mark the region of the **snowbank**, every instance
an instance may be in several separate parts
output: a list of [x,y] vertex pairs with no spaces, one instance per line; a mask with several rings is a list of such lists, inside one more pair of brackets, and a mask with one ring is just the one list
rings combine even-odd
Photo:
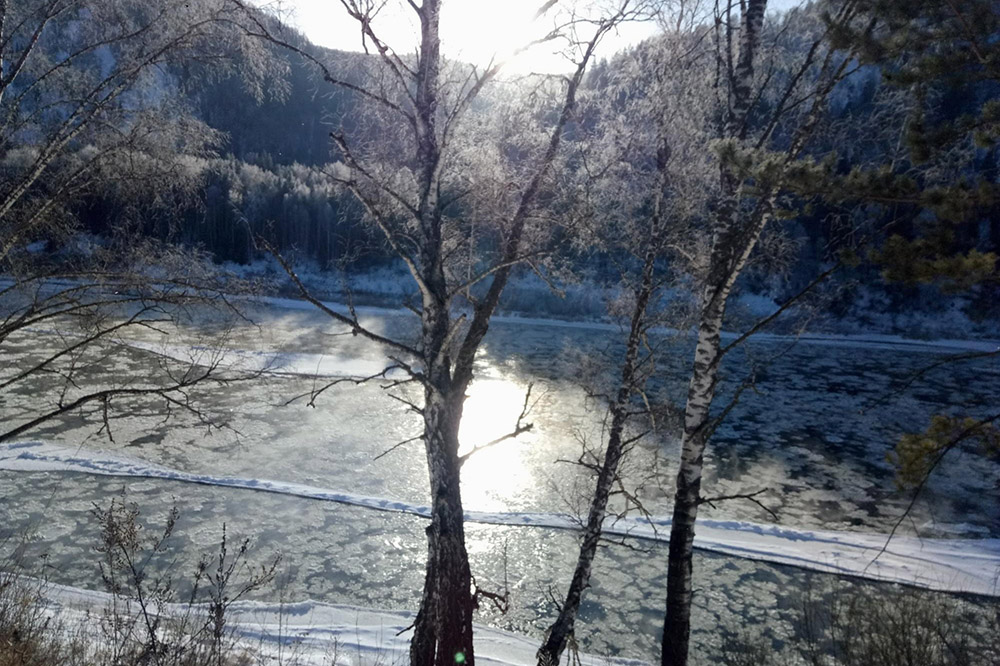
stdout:
[[[227,625],[246,646],[265,656],[294,656],[296,664],[330,664],[336,657],[336,664],[351,665],[408,663],[408,650],[414,613],[407,611],[377,611],[353,606],[329,604],[311,600],[286,603],[241,601],[231,604],[227,616]],[[105,593],[47,583],[42,585],[46,605],[71,627],[94,631],[93,617],[110,604],[111,596]],[[475,629],[476,662],[500,666],[534,664],[539,640],[476,624]],[[580,654],[582,666],[643,666],[642,661]],[[168,605],[165,613],[183,615],[187,608],[183,605]]]
[[[1000,349],[1000,340],[979,340],[953,339],[919,340],[906,338],[900,335],[871,333],[865,334],[810,333],[799,335],[789,335],[766,333],[757,333],[751,337],[751,342],[786,342],[797,341],[802,344],[856,348],[893,349],[927,353],[960,352],[990,352]],[[597,321],[571,321],[558,319],[507,315],[496,315],[491,318],[491,323],[514,324],[594,330],[619,331],[619,325]],[[267,297],[259,299],[261,303],[277,308],[297,310],[316,310],[315,306],[306,301],[288,298]],[[377,307],[356,307],[358,314],[374,316],[413,316],[408,310]],[[349,312],[346,306],[332,302],[323,302],[328,307],[345,315]],[[721,337],[725,340],[734,340],[743,334],[736,332],[724,332]],[[676,335],[680,333],[677,329],[661,328],[659,332],[669,335]]]

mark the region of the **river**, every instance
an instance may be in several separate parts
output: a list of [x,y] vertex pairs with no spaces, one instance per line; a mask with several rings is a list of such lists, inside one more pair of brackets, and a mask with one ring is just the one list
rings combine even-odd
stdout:
[[[884,535],[894,526],[911,496],[896,489],[886,456],[901,431],[923,428],[930,414],[957,408],[976,416],[1000,402],[1000,362],[996,359],[941,365],[900,392],[908,377],[961,347],[877,340],[765,337],[732,351],[724,364],[721,402],[752,372],[755,390],[745,392],[714,438],[706,462],[707,495],[754,494],[777,518],[752,501],[729,501],[702,507],[707,520],[773,523],[801,529]],[[217,422],[224,418],[230,427],[212,430],[183,414],[164,423],[162,410],[111,419],[113,442],[106,437],[99,414],[58,418],[21,439],[70,448],[83,460],[104,453],[194,475],[283,482],[416,506],[428,502],[423,450],[418,440],[384,452],[419,433],[419,422],[407,405],[391,397],[416,398],[415,386],[342,383],[325,390],[310,407],[308,394],[339,374],[372,375],[387,362],[382,351],[302,304],[273,300],[227,330],[223,344],[242,362],[268,365],[267,377],[197,394],[198,404]],[[373,608],[412,609],[418,604],[426,548],[421,517],[281,494],[156,478],[112,477],[77,471],[0,471],[0,518],[10,534],[31,530],[28,554],[46,553],[47,576],[55,582],[97,589],[96,526],[89,512],[125,488],[152,521],[176,504],[182,517],[169,547],[178,572],[192,569],[200,553],[213,550],[224,522],[229,534],[252,535],[259,558],[281,551],[284,595]],[[588,480],[576,461],[583,447],[600,444],[603,409],[587,392],[601,387],[622,336],[615,326],[501,318],[494,322],[478,361],[461,433],[466,450],[512,429],[531,385],[531,432],[473,455],[463,469],[463,495],[467,510],[498,513],[575,514],[584,506]],[[695,564],[694,650],[710,662],[728,636],[747,626],[763,627],[777,646],[794,633],[800,597],[862,583],[800,568],[699,550]],[[576,634],[583,650],[653,660],[664,601],[666,550],[662,542],[634,539],[601,550]],[[478,583],[511,589],[512,607],[505,615],[484,606],[479,621],[538,637],[555,611],[548,597],[565,589],[575,556],[575,538],[567,530],[471,523],[467,543]],[[974,453],[962,453],[942,465],[900,528],[900,534],[934,538],[986,539],[1000,537],[999,468]],[[142,377],[166,356],[203,358],[219,328],[199,322],[160,335],[153,331],[133,333],[87,376],[96,385],[111,378]],[[632,451],[622,477],[652,515],[669,515],[677,440],[668,421]],[[685,336],[663,331],[655,390],[662,400],[682,401],[692,342]],[[389,335],[407,335],[415,321],[407,314],[369,309],[362,314],[367,325]],[[25,363],[46,346],[52,331],[39,331],[15,343],[15,363]],[[47,377],[8,396],[10,407],[38,399]]]

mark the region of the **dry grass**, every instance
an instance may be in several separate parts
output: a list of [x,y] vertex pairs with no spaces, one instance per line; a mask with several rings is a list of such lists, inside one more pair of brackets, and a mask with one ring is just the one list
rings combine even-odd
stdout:
[[46,602],[46,582],[31,577],[21,564],[12,560],[0,565],[0,666],[251,666],[264,663],[265,658],[237,639],[227,620],[230,605],[272,582],[278,565],[277,557],[262,566],[249,563],[250,541],[245,539],[234,545],[223,529],[217,552],[203,558],[191,576],[188,598],[180,599],[173,584],[173,572],[161,560],[169,562],[166,546],[176,524],[177,512],[171,509],[159,530],[146,529],[141,523],[139,507],[122,497],[114,499],[107,508],[94,507],[93,514],[100,528],[99,569],[109,600],[105,608],[83,620],[69,623]]

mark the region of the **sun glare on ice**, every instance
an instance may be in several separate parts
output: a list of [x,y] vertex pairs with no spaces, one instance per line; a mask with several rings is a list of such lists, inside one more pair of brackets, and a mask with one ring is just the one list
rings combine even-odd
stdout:
[[[470,510],[495,511],[510,510],[510,501],[533,483],[534,472],[526,459],[527,448],[533,435],[529,432],[478,451],[467,460],[462,469],[462,483],[463,505]],[[524,404],[526,387],[505,379],[483,379],[472,383],[464,407],[463,416],[459,432],[460,454],[465,454],[512,431]]]

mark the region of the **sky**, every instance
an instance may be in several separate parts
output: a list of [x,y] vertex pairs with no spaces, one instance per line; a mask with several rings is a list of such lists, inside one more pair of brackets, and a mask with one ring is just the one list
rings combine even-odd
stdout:
[[[552,43],[539,45],[519,52],[525,45],[545,34],[552,26],[551,19],[532,20],[543,0],[445,0],[442,9],[442,48],[446,56],[478,65],[485,65],[495,56],[506,61],[505,70],[517,73],[553,73],[572,69],[565,56],[557,52]],[[362,50],[359,27],[344,11],[339,0],[281,0],[281,12],[287,12],[286,18],[316,44],[343,50]],[[414,49],[418,32],[412,11],[404,0],[385,0],[385,6],[372,24],[384,41],[404,52]],[[598,55],[606,57],[655,33],[655,23],[631,23],[619,27],[616,32],[605,37]],[[770,9],[780,11],[799,4],[803,0],[770,0]]]

